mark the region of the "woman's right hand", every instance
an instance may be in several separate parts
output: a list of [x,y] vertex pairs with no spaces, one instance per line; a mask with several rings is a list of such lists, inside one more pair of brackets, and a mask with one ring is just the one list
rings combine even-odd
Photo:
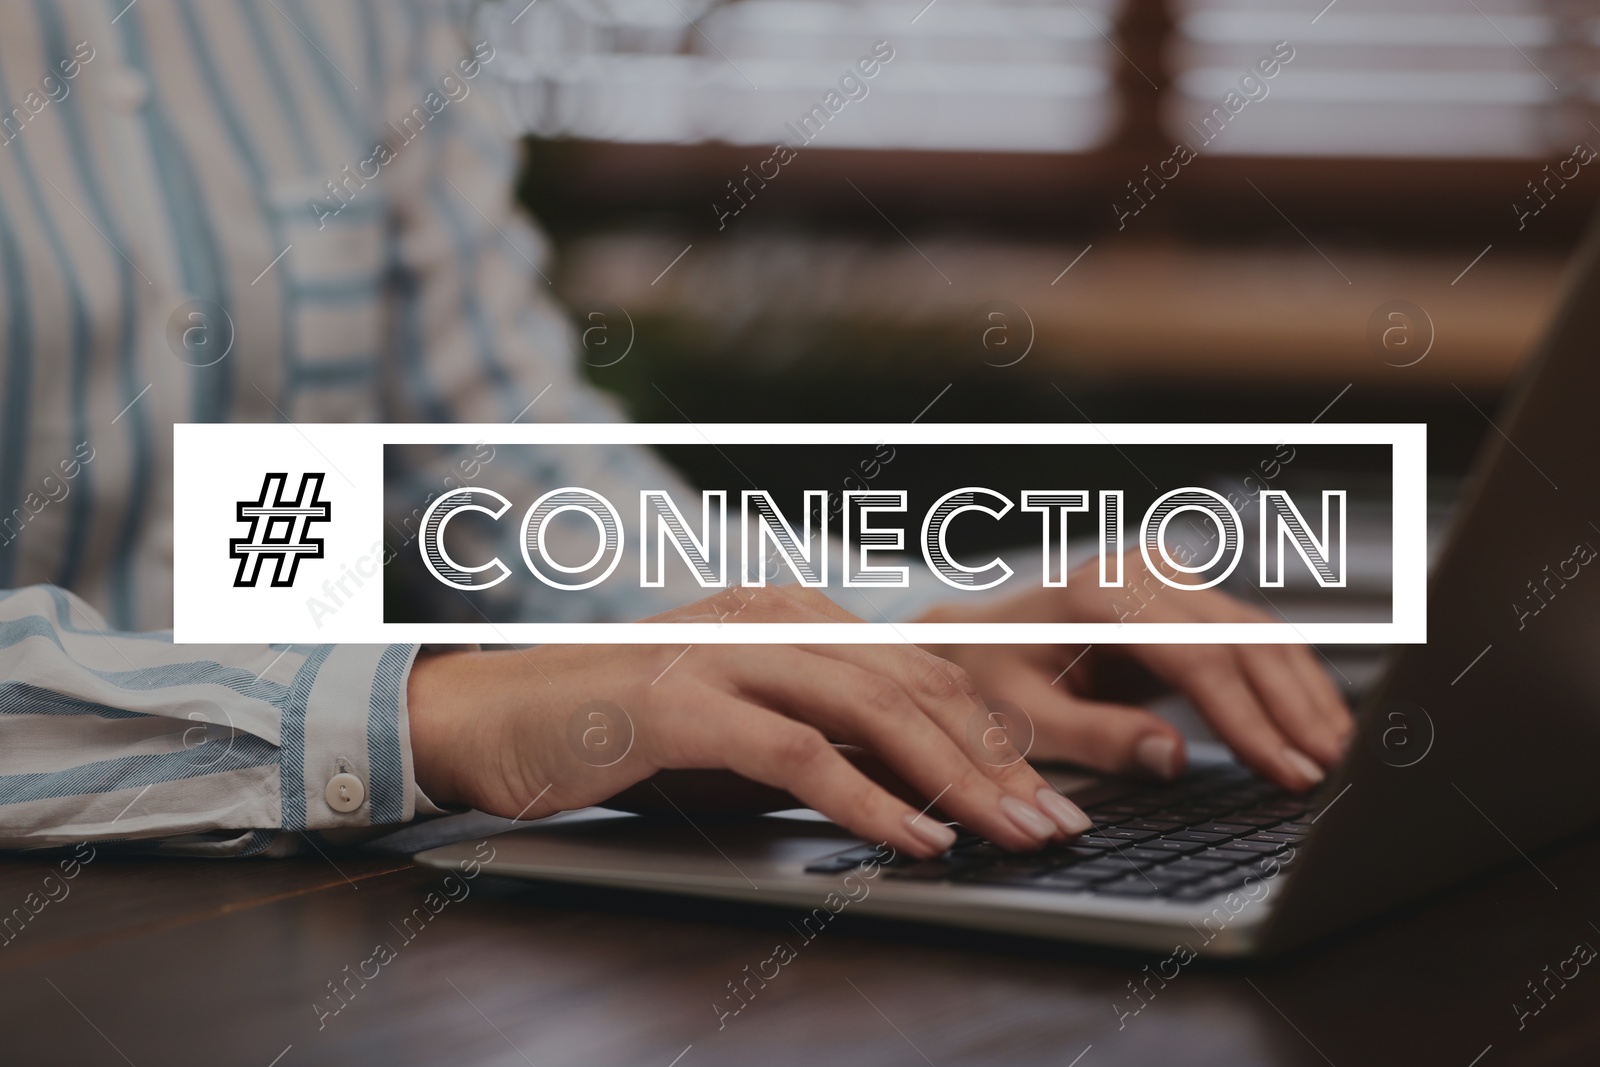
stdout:
[[[956,837],[932,808],[1009,850],[1031,850],[1089,829],[1088,817],[1040,777],[993,724],[967,672],[909,643],[902,645],[708,645],[685,648],[644,645],[551,645],[512,651],[424,653],[417,658],[408,683],[409,723],[417,783],[435,802],[466,805],[507,818],[534,818],[603,802],[663,769],[723,769],[787,792],[859,836],[924,858],[946,850]],[[773,586],[730,591],[658,616],[651,621],[827,622],[858,621],[817,591]],[[834,747],[836,742],[864,747],[921,795],[927,806],[920,811],[867,777]]]

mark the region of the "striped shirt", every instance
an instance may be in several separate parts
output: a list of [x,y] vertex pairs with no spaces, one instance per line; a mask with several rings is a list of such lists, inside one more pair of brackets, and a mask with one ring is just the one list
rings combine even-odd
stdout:
[[[550,297],[543,238],[512,210],[513,151],[495,123],[491,46],[466,42],[430,0],[9,0],[0,7],[0,848],[123,840],[159,850],[232,856],[285,850],[299,833],[400,822],[433,808],[414,786],[404,693],[415,647],[172,645],[172,424],[182,421],[615,421],[619,411],[578,377],[571,328]],[[646,449],[592,449],[579,472],[547,462],[521,473],[527,499],[566,483],[617,495],[683,484]],[[669,592],[636,590],[584,602],[595,618],[636,618],[668,605]],[[399,475],[437,490],[451,457],[422,455]],[[335,800],[328,783],[353,774],[360,805]]]
[[[415,787],[405,697],[415,646],[177,646],[172,643],[172,425],[177,422],[396,422],[617,421],[620,411],[578,375],[574,330],[551,298],[544,238],[512,209],[513,155],[486,85],[495,49],[463,39],[435,0],[10,0],[0,5],[0,849],[111,842],[185,854],[246,855],[292,850],[300,832],[357,831],[439,810]],[[688,493],[680,478],[647,449],[616,447],[545,454],[495,478],[526,500],[563,485],[585,485],[619,501],[648,488]],[[506,604],[526,620],[638,619],[691,598],[671,581],[664,589],[597,589],[583,599]],[[385,475],[403,483],[394,500],[429,501],[465,469],[458,454],[403,448]],[[933,587],[838,599],[856,612],[904,615],[943,592]],[[444,622],[460,616],[462,603],[438,586],[405,592]],[[637,571],[636,544],[620,569]],[[397,531],[416,516],[393,515]]]

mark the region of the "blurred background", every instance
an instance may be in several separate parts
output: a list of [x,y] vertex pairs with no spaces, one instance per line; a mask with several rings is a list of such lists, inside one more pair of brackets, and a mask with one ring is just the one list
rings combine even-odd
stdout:
[[[482,0],[468,14],[500,52],[488,70],[503,81],[505,122],[528,137],[523,200],[557,241],[555,286],[574,311],[593,380],[623,396],[635,418],[651,421],[1427,421],[1436,494],[1448,499],[1557,300],[1561,272],[1600,190],[1592,145],[1600,146],[1600,13],[1578,0],[918,0]],[[728,476],[685,454],[691,473],[710,485]],[[857,62],[886,46],[893,56],[863,78]]]

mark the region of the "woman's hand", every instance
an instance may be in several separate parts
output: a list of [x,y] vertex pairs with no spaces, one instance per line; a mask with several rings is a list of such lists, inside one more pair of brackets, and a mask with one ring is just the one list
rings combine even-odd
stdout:
[[[1188,645],[1078,646],[947,646],[932,650],[965,668],[988,700],[1009,702],[1026,711],[1034,731],[1031,758],[1066,760],[1106,772],[1142,773],[1170,780],[1181,772],[1185,763],[1183,738],[1171,724],[1146,709],[1108,699],[1108,682],[1121,668],[1136,664],[1188,697],[1247,766],[1290,791],[1314,788],[1339,759],[1354,725],[1348,708],[1311,649],[1300,645]],[[1132,628],[1148,622],[1185,623],[1268,622],[1277,620],[1215,590],[1181,590],[1168,587],[1149,574],[1138,551],[1123,558],[1130,588],[1099,588],[1096,563],[1073,570],[1066,587],[1035,590],[979,609],[940,607],[920,621],[1124,622],[1137,610]]]
[[[437,802],[464,804],[501,816],[531,818],[602,802],[664,769],[717,768],[783,790],[860,836],[925,858],[947,849],[956,836],[929,811],[933,805],[966,827],[1009,849],[1027,850],[1083,832],[1090,824],[1081,811],[1045,782],[1013,749],[979,741],[987,714],[968,672],[911,644],[892,646],[546,646],[518,651],[440,653],[418,657],[407,690],[416,781]],[[818,592],[779,587],[733,590],[657,617],[654,621],[857,621]],[[835,748],[835,742],[865,747],[925,800],[924,812],[877,784]]]

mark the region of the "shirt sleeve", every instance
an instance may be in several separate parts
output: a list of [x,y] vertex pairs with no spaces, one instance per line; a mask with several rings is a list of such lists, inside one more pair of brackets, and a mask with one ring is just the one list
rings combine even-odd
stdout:
[[52,585],[0,592],[0,849],[123,843],[148,851],[225,856],[295,851],[302,833],[401,823],[434,808],[415,790],[404,690],[416,646],[176,646],[168,634],[114,632],[86,603]]
[[[411,55],[389,87],[385,113],[412,117],[409,123],[391,123],[393,161],[385,168],[395,230],[390,268],[398,296],[382,380],[386,421],[451,423],[622,422],[627,418],[614,398],[586,381],[579,366],[577,332],[554,296],[548,241],[514,201],[518,160],[510,135],[500,124],[493,68],[512,59],[467,41],[438,2],[413,8],[417,22]],[[664,489],[684,500],[695,496],[682,477],[646,446],[599,446],[580,449],[496,449],[493,441],[459,449],[395,448],[387,473],[390,499],[407,503],[387,516],[394,551],[417,551],[413,538],[421,513],[436,496],[463,483],[463,471],[490,466],[497,486],[515,501],[530,501],[556,487],[582,485],[617,501],[636,500],[640,488]],[[479,608],[495,607],[494,617],[536,621],[635,621],[704,594],[675,584],[649,590],[618,581],[570,598],[535,597],[519,582],[474,595]],[[480,621],[476,608],[453,590],[405,589],[438,621]],[[493,550],[516,559],[514,522]],[[619,571],[638,574],[637,545],[629,541]]]

